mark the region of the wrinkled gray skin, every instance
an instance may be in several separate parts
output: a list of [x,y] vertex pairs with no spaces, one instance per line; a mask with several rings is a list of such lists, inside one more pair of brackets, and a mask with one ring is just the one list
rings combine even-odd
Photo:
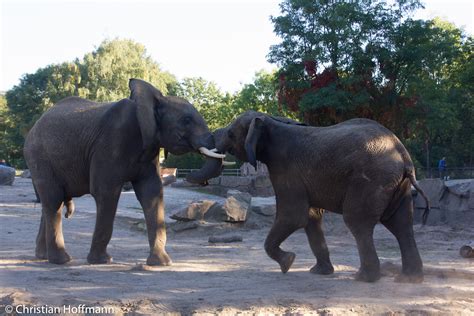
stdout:
[[330,274],[334,272],[321,226],[323,208],[343,215],[344,221],[356,239],[361,265],[355,279],[370,282],[380,279],[379,261],[374,245],[373,236],[374,226],[380,221],[397,238],[401,250],[403,270],[397,281],[418,282],[423,281],[422,262],[414,238],[412,224],[413,210],[410,184],[414,179],[413,164],[406,149],[393,133],[374,121],[363,119],[354,119],[329,127],[310,127],[288,119],[269,116],[256,112],[250,111],[243,114],[227,127],[216,131],[214,136],[219,152],[229,152],[242,161],[247,161],[255,166],[257,159],[267,165],[276,196],[277,208],[276,219],[265,241],[265,249],[268,255],[280,264],[283,273],[288,271],[295,257],[294,253],[281,250],[280,244],[297,229],[304,228],[311,248],[317,260],[310,272],[320,274]]
[[[147,265],[170,265],[171,261],[165,250],[166,234],[164,219],[163,193],[159,170],[158,154],[161,147],[176,155],[194,151],[200,147],[214,148],[214,141],[204,120],[194,107],[185,100],[175,97],[164,97],[156,88],[142,80],[130,79],[131,98],[111,103],[97,103],[76,97],[67,98],[57,103],[38,120],[27,136],[24,148],[24,155],[32,175],[33,182],[42,203],[42,217],[36,245],[36,256],[56,264],[63,264],[71,260],[65,249],[61,220],[61,209],[67,207],[66,217],[71,216],[74,208],[71,198],[90,193],[94,197],[97,207],[97,215],[91,248],[87,259],[92,265],[112,262],[106,249],[112,235],[113,223],[122,186],[127,181],[131,181],[138,199],[144,211],[150,248]],[[220,172],[222,159],[208,159],[204,167],[210,173]],[[207,180],[203,177],[195,182]],[[216,170],[209,170],[211,165]]]

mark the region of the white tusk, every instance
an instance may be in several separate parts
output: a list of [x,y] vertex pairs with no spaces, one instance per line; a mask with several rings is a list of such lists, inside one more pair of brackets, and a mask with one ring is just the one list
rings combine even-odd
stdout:
[[218,152],[218,149],[216,148],[209,150],[212,152]]
[[228,166],[237,164],[235,163],[237,162],[230,161],[224,161],[222,162],[223,166]]
[[221,159],[225,158],[225,154],[220,154],[213,152],[210,150],[204,147],[200,147],[199,150],[203,155],[213,158],[217,158]]

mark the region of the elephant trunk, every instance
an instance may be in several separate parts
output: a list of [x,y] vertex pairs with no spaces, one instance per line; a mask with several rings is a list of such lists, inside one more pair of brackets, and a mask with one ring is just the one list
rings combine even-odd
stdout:
[[199,137],[194,141],[192,141],[193,147],[205,156],[206,160],[203,166],[199,170],[192,172],[185,177],[188,182],[204,185],[208,185],[207,180],[219,176],[222,171],[223,165],[223,160],[221,155],[212,151],[215,148],[214,139],[210,133],[206,135]]
[[208,185],[207,180],[219,176],[222,170],[223,165],[222,163],[222,159],[206,157],[206,161],[204,165],[198,170],[188,174],[185,179],[189,182],[204,185]]

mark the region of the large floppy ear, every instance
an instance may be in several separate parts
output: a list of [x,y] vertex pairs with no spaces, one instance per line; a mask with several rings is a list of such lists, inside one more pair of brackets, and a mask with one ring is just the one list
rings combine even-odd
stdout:
[[257,168],[256,156],[257,146],[258,142],[263,132],[264,127],[264,123],[262,118],[257,117],[253,119],[248,130],[247,135],[245,141],[245,148],[247,156],[248,161],[256,170]]
[[142,136],[144,150],[157,142],[158,119],[155,107],[159,107],[164,97],[161,92],[150,84],[140,79],[129,79],[129,87],[131,91],[130,99],[137,103],[137,110],[136,112]]

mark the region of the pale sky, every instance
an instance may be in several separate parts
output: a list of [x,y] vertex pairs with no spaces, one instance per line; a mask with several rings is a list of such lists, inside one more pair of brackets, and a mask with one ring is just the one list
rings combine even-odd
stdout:
[[[279,14],[278,0],[139,0],[65,1],[1,0],[1,9],[0,91],[8,90],[18,83],[21,76],[53,63],[58,63],[72,60],[94,50],[104,39],[129,38],[145,45],[149,55],[165,69],[180,78],[200,76],[217,83],[223,90],[232,92],[238,90],[242,84],[251,82],[255,71],[276,68],[265,60],[271,44],[279,43],[268,16]],[[416,14],[421,18],[440,16],[460,27],[464,27],[467,33],[474,34],[473,21],[473,0],[425,0],[425,11]]]

